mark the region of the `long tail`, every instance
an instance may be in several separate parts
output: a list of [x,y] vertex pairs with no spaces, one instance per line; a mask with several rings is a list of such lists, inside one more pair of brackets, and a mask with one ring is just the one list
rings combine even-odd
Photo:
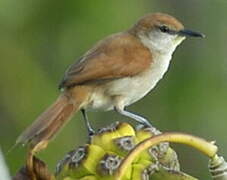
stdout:
[[18,138],[16,142],[16,144],[23,143],[21,144],[31,143],[33,147],[42,141],[49,141],[63,126],[69,120],[73,113],[79,109],[79,104],[75,104],[71,103],[69,99],[66,95],[62,94],[58,98],[52,105],[35,120],[33,124],[24,131]]

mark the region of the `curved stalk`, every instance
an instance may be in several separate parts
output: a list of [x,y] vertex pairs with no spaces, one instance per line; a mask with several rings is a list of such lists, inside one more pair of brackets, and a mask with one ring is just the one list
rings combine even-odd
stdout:
[[198,137],[193,136],[188,134],[171,132],[169,133],[164,133],[147,139],[137,145],[124,159],[118,169],[115,173],[114,175],[114,179],[119,180],[122,178],[127,168],[140,153],[150,147],[160,143],[163,142],[172,142],[184,144],[191,146],[200,151],[206,155],[211,158],[215,156],[216,153],[218,148],[214,144],[203,139]]

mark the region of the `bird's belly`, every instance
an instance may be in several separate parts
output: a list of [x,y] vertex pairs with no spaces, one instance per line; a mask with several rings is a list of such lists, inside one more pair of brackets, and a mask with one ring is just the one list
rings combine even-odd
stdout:
[[146,73],[132,77],[125,78],[114,81],[112,85],[111,84],[112,87],[109,91],[110,94],[117,94],[122,96],[124,100],[124,105],[127,106],[141,99],[142,98],[153,89],[162,76],[157,77],[153,77],[152,74],[153,73],[147,72]]
[[119,96],[123,97],[124,101],[124,105],[127,106],[137,101],[143,97],[154,87],[156,83],[152,83],[144,81],[144,79],[140,78],[138,78],[134,79],[134,77],[132,78],[126,78],[115,80],[107,85],[106,86],[108,87],[105,87],[105,91],[104,93],[102,88],[97,88],[95,92],[92,93],[90,104],[89,103],[88,109],[93,110],[112,110],[114,107],[114,103],[113,98],[117,96]]
[[153,63],[151,67],[147,70],[146,71],[139,74],[131,77],[127,77],[114,80],[112,80],[109,82],[98,86],[91,96],[91,102],[88,106],[88,109],[95,110],[101,109],[102,110],[110,110],[114,108],[114,97],[119,96],[121,96],[124,102],[123,101],[124,106],[127,106],[141,99],[142,98],[154,88],[157,83],[163,76],[166,71],[167,71],[169,63],[171,57],[170,56],[167,60],[162,63]]

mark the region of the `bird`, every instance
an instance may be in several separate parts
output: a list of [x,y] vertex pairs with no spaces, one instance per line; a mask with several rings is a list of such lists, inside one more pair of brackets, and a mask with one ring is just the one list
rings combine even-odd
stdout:
[[95,133],[87,117],[87,111],[97,110],[104,111],[114,110],[122,115],[135,120],[145,126],[152,126],[148,120],[141,116],[126,110],[125,108],[141,99],[153,89],[168,69],[172,55],[178,45],[181,44],[186,37],[205,37],[202,33],[186,29],[181,22],[174,17],[170,15],[162,13],[150,13],[141,18],[131,27],[127,30],[111,35],[98,42],[89,50],[67,69],[59,86],[60,94],[56,101],[35,120],[17,139],[16,144],[20,143],[25,144],[29,143],[34,152],[38,152],[47,147],[48,143],[57,133],[71,118],[75,113],[81,111],[90,136]]

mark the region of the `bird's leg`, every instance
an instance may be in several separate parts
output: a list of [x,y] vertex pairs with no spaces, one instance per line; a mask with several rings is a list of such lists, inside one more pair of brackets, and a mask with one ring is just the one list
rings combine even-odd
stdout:
[[149,127],[153,127],[152,126],[148,120],[141,116],[135,114],[131,112],[129,112],[125,110],[123,109],[125,108],[122,108],[115,106],[115,111],[116,111],[122,115],[133,119],[142,124],[145,126]]
[[95,132],[90,123],[88,119],[88,117],[86,112],[83,108],[81,111],[85,122],[86,127],[88,131],[88,135],[91,136],[95,134]]

